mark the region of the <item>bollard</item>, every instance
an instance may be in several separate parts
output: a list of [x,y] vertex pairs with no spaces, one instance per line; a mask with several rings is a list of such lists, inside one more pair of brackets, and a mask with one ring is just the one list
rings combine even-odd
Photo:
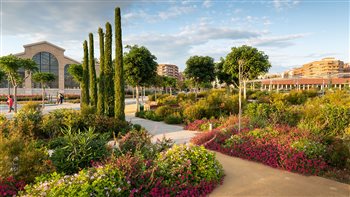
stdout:
[[209,130],[212,131],[212,127],[213,127],[212,123],[209,123]]

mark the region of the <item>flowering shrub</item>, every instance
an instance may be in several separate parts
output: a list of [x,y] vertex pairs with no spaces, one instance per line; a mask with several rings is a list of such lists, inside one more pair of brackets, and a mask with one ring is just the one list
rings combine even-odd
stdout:
[[[233,156],[239,157],[250,160],[257,161],[275,168],[279,168],[304,174],[320,174],[327,170],[327,163],[325,159],[322,155],[318,155],[318,157],[309,156],[315,148],[306,148],[307,152],[305,154],[304,149],[294,148],[293,149],[292,144],[297,144],[310,134],[285,126],[281,126],[271,129],[256,129],[252,130],[243,128],[239,134],[236,129],[230,132],[217,132],[217,137],[206,145],[207,148],[221,152]],[[203,136],[203,138],[207,138],[207,136]]]
[[49,196],[125,196],[129,190],[129,186],[125,180],[125,177],[121,171],[117,168],[111,165],[105,165],[95,168],[91,168],[87,170],[83,170],[76,174],[72,175],[68,175],[64,176],[56,173],[51,174],[51,176],[46,181],[38,182],[33,185],[29,185],[25,187],[25,191],[23,196],[36,196],[40,197]]
[[23,190],[25,185],[25,182],[22,180],[16,180],[12,177],[4,178],[3,180],[0,176],[0,196],[5,196],[3,197],[10,196],[16,196],[17,192]]
[[92,168],[82,170],[78,173],[73,175],[66,175],[54,173],[49,176],[45,176],[38,178],[35,184],[26,186],[24,191],[20,193],[24,196],[103,196],[200,196],[204,196],[211,192],[217,184],[221,183],[223,175],[222,167],[216,159],[214,153],[210,153],[203,147],[181,145],[157,154],[156,160],[145,159],[142,155],[128,153],[115,159],[115,157],[104,163],[96,162],[95,161]]

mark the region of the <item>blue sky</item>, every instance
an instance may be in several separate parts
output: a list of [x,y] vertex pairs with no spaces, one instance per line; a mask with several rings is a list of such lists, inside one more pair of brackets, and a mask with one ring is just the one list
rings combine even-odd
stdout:
[[217,61],[228,54],[232,47],[239,46],[244,44],[253,46],[266,53],[272,65],[270,73],[280,72],[316,60],[326,57],[334,57],[348,63],[350,58],[349,44],[349,18],[350,6],[349,0],[330,0],[326,1],[318,0],[282,0],[260,1],[233,0],[175,1],[114,1],[104,0],[100,1],[78,0],[73,1],[65,0],[58,1],[50,0],[1,0],[1,55],[22,52],[24,44],[46,40],[66,49],[65,55],[80,61],[82,57],[82,41],[88,38],[88,33],[93,32],[95,36],[95,56],[98,57],[97,29],[104,26],[107,21],[114,23],[114,8],[117,6],[121,7],[122,15],[123,45],[131,45],[136,44],[145,46],[158,58],[157,63],[172,63],[178,65],[180,70],[184,70],[186,60],[192,55],[207,55],[212,57]]

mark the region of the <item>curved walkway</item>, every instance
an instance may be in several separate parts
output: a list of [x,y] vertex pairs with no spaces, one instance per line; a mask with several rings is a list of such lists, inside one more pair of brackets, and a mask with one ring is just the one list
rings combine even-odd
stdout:
[[[304,196],[345,197],[350,197],[350,185],[341,183],[331,180],[315,176],[305,176],[281,170],[276,169],[254,162],[228,156],[220,153],[216,153],[217,158],[223,166],[226,175],[223,184],[217,187],[210,195],[212,197],[250,196],[268,196],[279,197],[283,196],[298,197]],[[135,124],[139,124],[146,128],[154,136],[153,141],[165,135],[166,137],[171,138],[177,143],[186,143],[197,133],[192,131],[183,130],[182,126],[168,125],[163,122],[156,122],[144,119],[134,117],[132,113],[126,116],[128,120]]]

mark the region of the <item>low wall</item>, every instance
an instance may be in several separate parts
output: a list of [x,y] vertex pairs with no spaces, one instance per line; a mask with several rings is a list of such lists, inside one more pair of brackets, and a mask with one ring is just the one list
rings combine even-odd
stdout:
[[[66,89],[62,90],[56,89],[45,89],[46,94],[49,95],[55,96],[59,93],[68,94],[74,94],[79,95],[80,93],[80,89]],[[17,94],[20,95],[41,95],[42,93],[42,89],[40,88],[34,88],[30,89],[24,88],[18,88],[17,90]],[[0,88],[0,93],[1,95],[5,95],[8,94],[8,88]],[[11,87],[10,92],[10,94],[13,94],[13,90]]]

